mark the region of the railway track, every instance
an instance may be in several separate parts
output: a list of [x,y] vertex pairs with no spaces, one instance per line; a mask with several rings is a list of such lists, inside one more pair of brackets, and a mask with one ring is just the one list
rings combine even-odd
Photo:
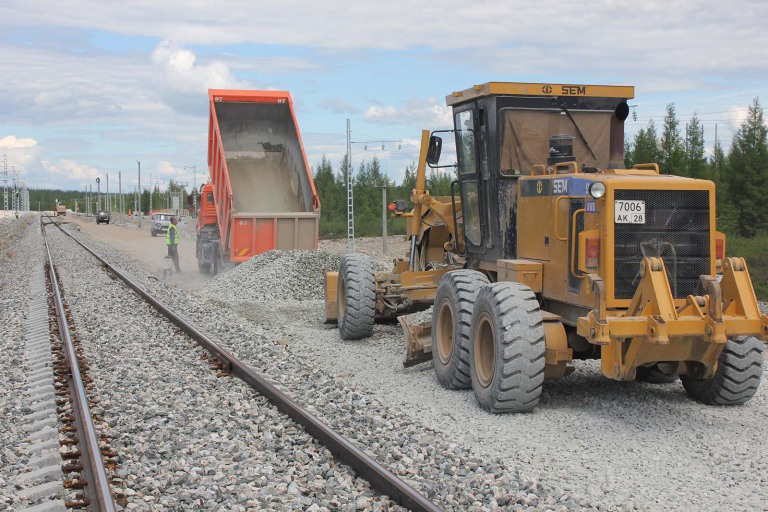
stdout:
[[[64,413],[59,416],[59,420],[67,424],[62,430],[73,433],[73,435],[60,441],[66,448],[59,452],[71,461],[63,467],[67,473],[75,473],[65,482],[65,487],[74,488],[82,488],[83,492],[75,500],[64,503],[69,508],[87,508],[95,512],[113,512],[116,508],[100,444],[100,436],[96,429],[90,407],[80,357],[76,349],[64,303],[61,286],[54,265],[44,228],[43,235],[45,243],[47,279],[61,343],[62,362],[55,367],[54,374],[60,382],[66,382],[71,408],[71,414]],[[58,409],[67,411],[63,406]]]
[[[62,233],[70,238],[84,250],[98,260],[111,278],[118,279],[176,327],[182,333],[210,354],[209,358],[220,375],[234,375],[252,388],[327,449],[336,460],[352,468],[359,477],[365,479],[373,490],[405,508],[416,511],[435,511],[441,509],[405,482],[396,476],[348,439],[336,432],[243,361],[179,315],[92,249],[62,229],[57,220],[49,218],[44,225],[55,225]],[[100,490],[87,499],[89,503],[109,506],[110,500],[105,472],[95,467],[83,473],[89,477],[95,474],[95,480],[84,487],[91,492]],[[53,259],[48,249],[52,279],[56,284]],[[93,508],[93,510],[112,510],[109,508]],[[64,305],[56,309],[64,312]],[[94,439],[98,439],[98,434],[94,433]],[[84,429],[89,428],[86,421]],[[99,457],[93,457],[95,463]],[[60,297],[60,292],[54,294]]]

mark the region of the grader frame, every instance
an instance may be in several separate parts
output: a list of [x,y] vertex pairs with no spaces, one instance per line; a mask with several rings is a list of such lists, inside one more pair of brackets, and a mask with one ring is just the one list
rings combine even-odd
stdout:
[[[631,88],[598,86],[599,98],[582,104],[580,98],[562,100],[562,107],[584,143],[579,158],[595,157],[596,167],[581,167],[574,158],[533,165],[525,173],[491,170],[489,175],[471,156],[478,182],[475,192],[486,194],[479,212],[517,232],[510,246],[498,224],[487,230],[496,246],[487,253],[476,243],[472,253],[464,219],[466,209],[479,208],[477,200],[462,187],[460,197],[432,197],[425,186],[426,167],[437,164],[440,146],[426,130],[422,134],[416,186],[411,194],[413,209],[392,214],[406,219],[410,250],[407,257],[396,259],[391,273],[370,274],[370,295],[376,299],[366,323],[379,319],[398,319],[407,340],[405,367],[432,359],[441,384],[450,389],[469,387],[469,379],[481,406],[491,412],[527,411],[537,404],[541,381],[569,375],[573,359],[599,358],[603,375],[614,380],[633,380],[653,370],[670,377],[680,377],[688,393],[704,403],[741,404],[753,395],[757,384],[733,397],[707,384],[720,370],[719,361],[746,355],[745,380],[759,382],[762,371],[762,341],[768,340],[768,316],[760,313],[745,260],[725,257],[725,235],[715,231],[713,183],[661,175],[657,164],[642,164],[630,169],[604,167],[623,158],[623,122],[629,112],[624,98],[631,98]],[[496,128],[502,123],[484,122],[496,106],[495,95],[500,97],[498,115],[514,106],[515,94],[520,94],[521,108],[550,112],[549,104],[536,97],[536,87],[491,83],[448,97],[456,115],[457,146],[460,116],[472,110],[481,114],[461,137]],[[620,232],[616,204],[662,201],[637,221],[652,235],[632,243],[642,255],[628,296],[626,275],[619,291],[619,261],[612,260]],[[660,222],[664,226],[657,238],[663,238],[670,223],[698,246],[698,288],[686,273],[685,294],[678,294],[679,269],[668,272],[662,253],[672,242],[657,239],[653,227]],[[598,105],[605,113],[616,107],[610,122],[610,143],[593,150],[570,113],[581,104],[586,112]],[[326,276],[326,321],[343,321],[338,296],[347,292],[347,277],[331,271]],[[520,349],[506,332],[506,306],[524,316],[532,334],[531,349]],[[494,188],[482,189],[480,183],[489,177],[497,182],[499,204],[493,204]],[[471,315],[472,329],[457,332],[457,314],[465,325]],[[513,184],[513,197],[501,195],[502,181]],[[416,313],[435,303],[431,321]],[[530,370],[519,387],[515,376],[527,364]],[[688,219],[696,216],[698,233],[690,234]],[[482,304],[473,312],[465,304],[476,299]],[[502,214],[503,207],[517,222],[510,225]],[[511,351],[512,359],[498,363],[498,358]],[[500,145],[506,138],[497,135],[488,138]],[[453,296],[440,293],[451,282]],[[593,135],[600,133],[598,124],[589,125]],[[680,210],[691,207],[693,213],[681,217]],[[463,348],[447,355],[449,348],[463,344]],[[681,200],[677,190],[691,192]],[[523,355],[523,367],[512,362]],[[517,391],[505,392],[513,382]],[[590,96],[589,85],[581,95]],[[463,180],[459,161],[459,185]],[[684,203],[694,197],[698,204]],[[522,154],[525,145],[514,148]]]

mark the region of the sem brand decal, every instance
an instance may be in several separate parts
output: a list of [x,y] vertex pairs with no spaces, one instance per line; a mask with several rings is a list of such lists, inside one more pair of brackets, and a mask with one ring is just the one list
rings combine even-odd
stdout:
[[562,178],[529,180],[520,180],[521,197],[542,196],[568,196],[579,197],[588,196],[588,188],[592,181],[587,179],[575,177]]
[[582,85],[562,85],[561,88],[561,94],[564,95],[573,95],[571,96],[586,95],[586,86]]

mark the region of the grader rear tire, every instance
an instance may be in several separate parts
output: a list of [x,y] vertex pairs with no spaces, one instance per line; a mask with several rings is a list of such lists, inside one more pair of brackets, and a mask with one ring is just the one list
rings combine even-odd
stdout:
[[433,308],[432,323],[432,358],[437,379],[445,389],[469,389],[471,385],[469,354],[470,348],[471,321],[474,302],[480,288],[488,284],[489,280],[484,274],[473,270],[457,270],[445,274],[439,283]]
[[361,339],[372,335],[375,316],[375,303],[376,299],[375,280],[372,263],[364,254],[354,253],[342,257],[338,278],[337,301],[337,315],[340,335],[342,339],[347,340]]
[[532,410],[538,403],[544,379],[545,361],[545,341],[543,325],[538,302],[533,292],[526,286],[518,283],[502,282],[488,285],[480,289],[476,299],[472,319],[472,342],[470,348],[470,359],[472,387],[477,400],[482,408],[492,413],[525,412]]
[[714,376],[707,380],[697,379],[689,375],[681,375],[681,381],[686,391],[693,399],[708,405],[740,405],[751,399],[759,387],[763,371],[764,345],[762,341],[757,338],[749,336],[731,339],[727,341],[726,345],[718,360],[718,367]]

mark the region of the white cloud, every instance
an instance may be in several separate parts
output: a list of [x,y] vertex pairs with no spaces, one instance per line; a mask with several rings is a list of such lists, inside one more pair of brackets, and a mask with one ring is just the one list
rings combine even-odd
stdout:
[[29,148],[33,147],[37,145],[37,140],[30,138],[18,138],[13,135],[9,135],[0,139],[0,148],[11,149]]
[[242,88],[247,87],[247,83],[237,80],[227,64],[217,59],[206,64],[196,64],[197,58],[191,51],[181,48],[175,43],[168,41],[162,41],[151,54],[151,59],[157,70],[162,80],[162,84],[174,91],[185,93],[206,93],[209,88]]
[[387,124],[404,124],[415,125],[427,129],[449,128],[452,124],[452,118],[451,109],[433,97],[422,100],[411,99],[401,106],[380,106],[374,105],[367,108],[364,113],[364,118],[369,121]]
[[63,159],[57,162],[50,162],[42,159],[41,163],[46,172],[61,179],[82,183],[94,183],[96,178],[104,175],[101,171],[93,167],[67,159]]
[[728,127],[729,125],[734,133],[747,118],[748,112],[748,106],[732,106],[724,113],[724,117]]
[[365,119],[372,121],[388,122],[393,123],[402,122],[403,120],[395,107],[391,106],[384,107],[376,106],[371,106],[365,111],[364,115]]
[[323,100],[320,104],[320,106],[325,109],[337,114],[349,114],[356,113],[357,109],[345,101],[339,98],[330,98]]

